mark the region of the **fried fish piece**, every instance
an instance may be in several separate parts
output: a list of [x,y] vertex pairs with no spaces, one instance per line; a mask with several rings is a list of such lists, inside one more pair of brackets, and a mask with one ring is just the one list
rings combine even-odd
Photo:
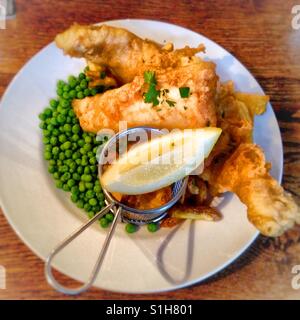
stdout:
[[[144,126],[148,126],[156,128],[175,129],[198,128],[204,127],[208,125],[216,126],[216,117],[214,101],[217,79],[215,71],[215,67],[214,63],[201,61],[201,62],[185,66],[172,69],[159,71],[155,74],[157,82],[157,90],[160,90],[159,104],[155,106],[151,103],[144,102],[144,94],[148,89],[143,76],[139,76],[135,77],[133,82],[126,84],[119,88],[110,90],[92,97],[87,97],[81,100],[73,100],[73,107],[83,130],[96,133],[102,129],[111,129],[118,133],[119,129],[119,121],[127,121],[127,127]],[[186,98],[181,98],[179,87],[190,87],[190,95]]]
[[295,223],[300,223],[300,210],[290,194],[284,190],[274,178],[269,173],[271,165],[265,161],[264,153],[260,147],[251,143],[244,143],[238,146],[238,147],[220,169],[214,172],[214,178],[211,182],[214,186],[221,193],[228,191],[234,192],[247,207],[248,218],[261,233],[265,235],[274,237],[282,234],[287,230],[294,226]]
[[198,52],[204,51],[204,46],[200,44],[198,48],[191,48],[187,47],[173,51],[173,46],[169,45],[163,46],[153,41],[146,39],[142,39],[125,29],[103,25],[99,26],[95,25],[83,25],[75,24],[55,37],[56,44],[59,48],[63,49],[64,53],[74,57],[83,57],[94,64],[106,67],[122,84],[131,82],[136,75],[142,74],[145,70],[173,67],[190,63],[191,58]]

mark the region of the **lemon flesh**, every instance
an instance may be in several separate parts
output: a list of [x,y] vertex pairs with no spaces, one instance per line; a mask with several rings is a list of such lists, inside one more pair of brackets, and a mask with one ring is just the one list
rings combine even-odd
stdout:
[[205,159],[210,153],[218,139],[222,130],[219,128],[208,127],[200,129],[177,130],[144,143],[139,144],[122,155],[108,167],[100,179],[102,186],[110,192],[116,192],[124,194],[133,195],[142,194],[154,191],[170,185],[190,174],[198,168],[199,168]]

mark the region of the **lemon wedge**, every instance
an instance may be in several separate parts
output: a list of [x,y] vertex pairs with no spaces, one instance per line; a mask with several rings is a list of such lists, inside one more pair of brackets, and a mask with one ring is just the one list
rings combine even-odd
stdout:
[[102,186],[110,192],[117,192],[122,194],[135,195],[151,192],[172,184],[190,174],[196,169],[200,167],[204,160],[210,153],[218,139],[222,131],[220,128],[206,127],[208,128],[196,129],[178,130],[158,137],[142,144],[138,144],[115,160],[103,174],[100,179]]

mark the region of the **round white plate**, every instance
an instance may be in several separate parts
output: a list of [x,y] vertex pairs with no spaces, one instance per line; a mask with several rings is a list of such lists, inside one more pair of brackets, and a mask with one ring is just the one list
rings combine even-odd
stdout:
[[[52,42],[32,58],[18,73],[7,89],[2,99],[0,111],[0,188],[2,207],[9,222],[21,239],[43,260],[55,245],[80,226],[87,219],[84,213],[69,200],[69,194],[55,188],[53,181],[47,171],[43,155],[38,115],[48,103],[50,98],[55,97],[55,87],[57,79],[66,79],[69,74],[78,74],[85,66],[84,60],[66,57]],[[141,293],[171,290],[193,284],[207,278],[224,268],[240,255],[254,240],[258,234],[254,227],[247,221],[245,208],[235,196],[227,195],[220,206],[224,219],[219,223],[199,222],[186,222],[174,229],[162,229],[152,235],[144,228],[132,235],[125,234],[124,225],[119,224],[100,273],[95,284],[99,288],[120,292]],[[187,29],[178,26],[160,22],[143,20],[119,20],[106,23],[126,28],[140,36],[149,38],[158,42],[171,41],[176,47],[193,46],[204,43],[207,49],[206,56],[217,64],[217,71],[222,81],[233,79],[239,91],[264,93],[258,83],[242,64],[228,52],[218,45],[205,37]],[[86,280],[98,254],[107,231],[96,225],[87,231],[55,260],[55,267],[71,277],[82,281]],[[272,162],[272,175],[280,181],[282,173],[282,142],[277,122],[272,108],[269,104],[267,112],[255,120],[255,141],[264,148],[267,159]]]

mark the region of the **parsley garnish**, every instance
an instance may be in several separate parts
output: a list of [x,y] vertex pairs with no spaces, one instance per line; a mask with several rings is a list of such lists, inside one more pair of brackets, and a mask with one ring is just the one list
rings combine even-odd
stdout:
[[166,101],[170,107],[174,107],[176,103],[176,102],[170,100],[166,100]]
[[148,90],[144,95],[144,102],[148,103],[152,103],[154,107],[155,106],[159,104],[159,102],[158,98],[160,94],[160,91],[156,89],[156,85],[155,72],[151,71],[147,71],[145,72],[144,73],[144,78],[145,82],[149,84],[149,86]]
[[155,72],[153,71],[148,71],[144,72],[144,79],[146,83],[151,84],[155,84],[157,83],[155,77]]
[[180,87],[179,89],[181,98],[188,98],[190,94],[190,88],[188,87]]
[[100,74],[100,79],[104,79],[106,76],[106,72],[105,71],[101,71]]

